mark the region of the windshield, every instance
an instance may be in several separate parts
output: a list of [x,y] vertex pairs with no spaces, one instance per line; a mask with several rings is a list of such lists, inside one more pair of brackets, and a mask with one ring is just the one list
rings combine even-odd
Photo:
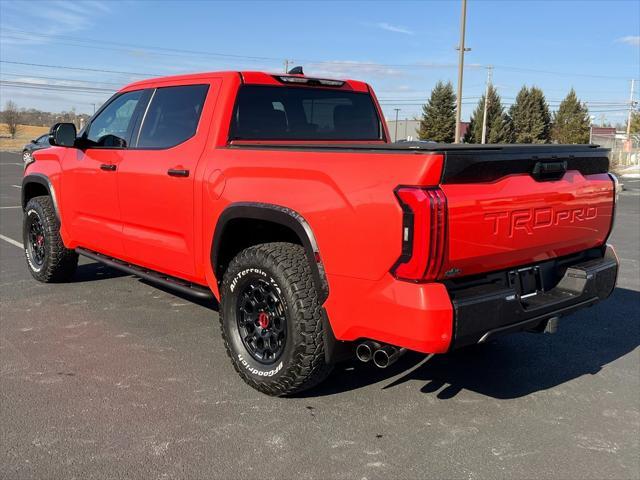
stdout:
[[319,88],[255,86],[240,87],[232,121],[230,135],[230,140],[304,140],[315,141],[330,140],[363,141],[378,140],[382,139],[380,122],[370,94]]

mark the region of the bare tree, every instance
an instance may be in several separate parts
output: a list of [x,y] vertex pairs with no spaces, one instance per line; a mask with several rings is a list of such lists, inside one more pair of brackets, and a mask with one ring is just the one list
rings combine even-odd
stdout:
[[7,101],[5,105],[5,109],[2,113],[2,119],[7,125],[11,138],[15,138],[16,135],[20,128],[20,120],[21,114],[16,104],[12,101]]

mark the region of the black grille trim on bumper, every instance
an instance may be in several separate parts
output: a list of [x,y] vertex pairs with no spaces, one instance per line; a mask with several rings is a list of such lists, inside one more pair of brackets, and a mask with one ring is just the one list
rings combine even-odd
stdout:
[[[454,313],[454,321],[452,349],[472,344],[484,342],[501,335],[518,331],[535,329],[552,317],[563,316],[581,308],[592,305],[608,297],[615,287],[618,270],[618,260],[611,246],[605,246],[597,258],[592,258],[593,252],[588,255],[584,255],[574,263],[567,265],[560,262],[548,262],[539,266],[547,270],[546,274],[561,273],[559,280],[550,288],[539,292],[533,296],[520,295],[516,285],[510,285],[508,281],[479,285],[475,282],[467,288],[459,284],[455,288],[450,290]],[[491,274],[499,277],[501,273],[508,279],[510,271]],[[558,269],[561,264],[563,272],[551,272],[548,270]]]

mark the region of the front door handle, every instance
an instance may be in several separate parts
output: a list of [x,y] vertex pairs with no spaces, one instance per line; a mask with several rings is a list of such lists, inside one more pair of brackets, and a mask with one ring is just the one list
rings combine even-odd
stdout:
[[166,172],[169,176],[178,177],[188,177],[189,175],[189,170],[185,169],[170,169]]
[[115,171],[117,167],[115,164],[101,164],[100,167],[101,170],[106,171]]

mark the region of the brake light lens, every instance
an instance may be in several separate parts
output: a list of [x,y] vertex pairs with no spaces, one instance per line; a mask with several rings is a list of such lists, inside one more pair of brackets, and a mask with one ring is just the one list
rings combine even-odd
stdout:
[[392,274],[399,279],[418,282],[425,282],[432,281],[438,278],[443,267],[446,250],[447,216],[447,204],[444,192],[438,188],[408,187],[399,187],[395,192],[403,210],[402,241],[402,254],[392,269]]
[[305,84],[305,85],[318,86],[316,85],[331,87],[339,87],[343,86],[345,82],[343,81],[328,79],[322,79],[305,77],[297,76],[276,76],[275,78],[284,83]]

